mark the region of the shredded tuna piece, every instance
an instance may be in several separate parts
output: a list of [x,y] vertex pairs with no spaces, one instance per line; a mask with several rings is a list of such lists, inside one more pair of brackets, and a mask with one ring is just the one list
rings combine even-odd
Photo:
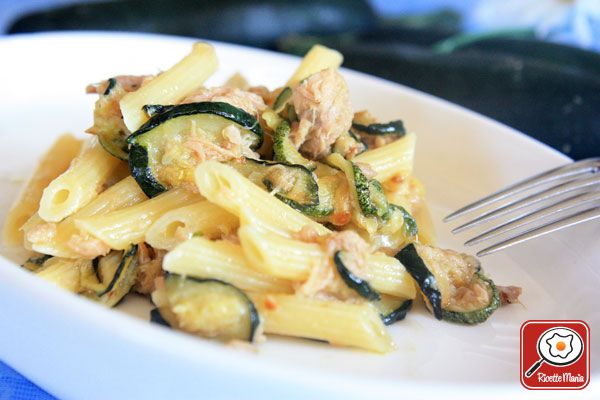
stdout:
[[319,243],[319,235],[315,228],[309,225],[304,225],[299,231],[292,234],[292,238],[309,243]]
[[242,109],[258,118],[260,115],[267,107],[263,100],[263,98],[257,94],[232,87],[221,86],[223,87],[206,88],[202,88],[184,99],[181,103],[208,102],[224,102]]
[[83,257],[87,259],[91,259],[108,254],[111,249],[107,244],[100,240],[87,235],[75,234],[70,237],[67,243],[67,245],[70,249],[79,254]]
[[325,156],[337,138],[350,129],[353,117],[347,85],[341,75],[335,69],[326,69],[309,77],[294,89],[292,95],[292,101],[300,122],[292,126],[291,138],[293,142],[304,154],[313,159]]
[[160,277],[163,273],[162,266],[162,262],[166,252],[162,250],[152,248],[144,243],[140,243],[138,246],[138,264],[136,276],[136,281],[133,290],[141,294],[149,294],[154,291],[155,287],[156,278]]
[[517,286],[496,286],[499,291],[502,305],[508,304],[512,304],[520,302],[519,297],[522,293],[522,288]]
[[237,156],[235,158],[243,157],[254,158],[259,158],[259,155],[255,152],[250,149],[252,143],[247,141],[245,142],[242,136],[239,128],[232,124],[226,127],[222,132],[224,140],[223,147],[229,150]]
[[259,95],[263,99],[264,103],[270,106],[274,103],[281,90],[277,89],[273,91],[269,91],[269,89],[264,86],[254,86],[247,89],[250,92]]

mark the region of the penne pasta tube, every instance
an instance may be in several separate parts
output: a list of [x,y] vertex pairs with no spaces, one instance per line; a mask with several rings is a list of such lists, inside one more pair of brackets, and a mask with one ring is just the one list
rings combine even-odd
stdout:
[[85,146],[83,150],[73,161],[67,170],[51,182],[43,191],[38,212],[40,217],[47,222],[58,222],[79,210],[97,196],[107,182],[122,163],[122,162],[105,151],[94,136]]
[[218,63],[213,46],[207,43],[196,43],[190,53],[171,68],[157,76],[137,90],[127,94],[120,100],[120,107],[126,127],[132,132],[138,129],[148,118],[142,107],[148,104],[176,104],[201,86],[207,78],[213,74],[217,68]]
[[[29,249],[45,254],[66,258],[94,258],[99,255],[105,254],[106,248],[94,238],[81,234],[79,230],[75,225],[75,220],[96,215],[102,215],[118,209],[132,206],[146,200],[146,196],[139,187],[133,177],[129,176],[106,190],[76,213],[57,224],[44,222],[37,214],[24,226],[25,238]],[[51,235],[40,235],[36,230],[47,230],[54,233]]]
[[53,145],[41,159],[36,169],[16,200],[12,208],[7,215],[3,229],[3,241],[6,246],[18,246],[23,244],[23,234],[21,228],[29,218],[37,212],[44,188],[46,188],[50,182],[62,173],[67,170],[72,160],[77,156],[81,149],[82,141],[69,134],[65,134],[58,138]]
[[317,233],[322,234],[329,233],[328,229],[285,204],[250,181],[230,166],[213,161],[206,161],[199,165],[195,172],[195,180],[201,194],[211,202],[216,204],[233,214],[241,218],[243,223],[244,216],[248,219],[259,218],[261,225],[265,228],[285,235],[298,231],[305,226],[309,226],[315,229]]
[[370,150],[356,156],[353,160],[354,162],[368,164],[376,173],[375,179],[383,182],[395,176],[407,176],[411,174],[413,169],[416,140],[416,135],[413,133],[407,133],[404,137],[381,147]]
[[235,216],[216,205],[205,200],[169,211],[156,220],[149,229],[146,235],[146,242],[154,248],[171,250],[178,244],[198,234],[209,239],[216,239],[234,233],[239,225],[239,219]]
[[175,188],[158,196],[126,208],[121,209],[105,214],[75,219],[75,224],[78,229],[95,237],[113,249],[120,250],[125,250],[132,244],[136,244],[144,241],[147,230],[158,218],[168,211],[177,208],[199,201],[201,197],[182,188]]
[[244,255],[249,265],[256,270],[277,277],[298,281],[302,281],[307,279],[312,268],[317,265],[322,265],[328,263],[328,257],[319,244],[303,242],[261,230],[251,225],[244,225],[237,231]]
[[296,86],[299,82],[313,74],[314,74],[328,68],[339,68],[343,61],[343,57],[341,53],[337,51],[318,44],[312,47],[306,54],[298,67],[292,76],[288,81],[285,86],[291,87]]
[[177,247],[166,255],[163,261],[163,269],[166,271],[204,279],[210,278],[224,281],[244,290],[259,292],[289,293],[293,291],[290,281],[274,277],[255,270],[248,265],[243,255],[242,250],[239,245],[228,241],[212,241],[199,237],[195,237],[177,246]]
[[[284,237],[249,226],[244,225],[238,230],[238,234],[246,260],[252,268],[271,275],[296,281],[303,281],[307,279],[315,265],[322,265],[331,261],[327,251],[321,246],[315,243],[309,243]],[[404,267],[398,260],[382,253],[376,252],[367,256],[364,279],[378,292],[398,297],[411,299],[416,297],[416,289],[413,280]]]
[[391,352],[394,348],[394,344],[385,327],[376,308],[370,303],[353,304],[336,301],[309,299],[293,295],[275,294],[258,294],[254,293],[250,295],[263,320],[264,333],[323,340],[335,345],[356,347],[380,353]]

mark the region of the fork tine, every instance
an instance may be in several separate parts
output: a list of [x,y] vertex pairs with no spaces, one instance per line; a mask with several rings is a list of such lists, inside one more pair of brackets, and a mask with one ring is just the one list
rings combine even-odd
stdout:
[[445,217],[443,222],[448,222],[465,214],[516,194],[534,187],[551,182],[562,179],[599,171],[600,169],[600,157],[582,160],[562,166],[526,179],[509,186],[501,190],[463,207]]
[[524,226],[530,223],[535,222],[560,212],[583,205],[583,204],[600,200],[600,190],[576,195],[563,200],[557,203],[517,217],[503,224],[484,232],[465,242],[465,246],[470,246],[484,241]]
[[600,174],[583,179],[574,180],[554,186],[541,192],[531,195],[519,200],[510,203],[493,211],[486,213],[472,220],[453,229],[451,233],[458,233],[470,228],[507,214],[517,210],[566,193],[592,186],[600,184]]
[[561,229],[579,224],[585,222],[600,218],[600,207],[594,207],[589,209],[579,212],[553,222],[549,223],[515,236],[479,251],[476,255],[480,257],[491,254],[498,251],[523,242],[551,233]]

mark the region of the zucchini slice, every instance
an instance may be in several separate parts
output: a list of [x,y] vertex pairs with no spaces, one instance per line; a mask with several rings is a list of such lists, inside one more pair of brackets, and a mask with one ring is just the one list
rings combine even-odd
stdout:
[[298,207],[307,207],[319,205],[319,186],[313,174],[308,169],[301,165],[293,165],[246,158],[243,162],[232,162],[230,163],[236,170],[259,186],[263,185],[268,190],[275,193],[277,198],[289,204],[294,204]]
[[153,308],[150,312],[150,322],[165,326],[165,327],[171,327],[169,323],[162,317],[158,308]]
[[436,318],[464,324],[476,324],[484,322],[500,306],[500,298],[499,293],[493,281],[484,275],[477,259],[468,255],[418,244],[409,244],[396,255],[399,260],[418,283]]
[[275,100],[272,107],[273,111],[277,113],[279,113],[284,110],[284,109],[290,100],[292,96],[292,89],[289,87],[285,87],[279,94]]
[[350,186],[355,192],[358,205],[363,215],[367,217],[377,217],[383,220],[387,219],[388,215],[388,206],[386,197],[380,184],[375,180],[370,180],[365,176],[360,167],[351,161],[345,160],[340,154],[334,153],[328,156],[326,160],[330,165],[341,170],[345,174]]
[[144,111],[148,116],[150,118],[158,114],[159,114],[166,112],[176,106],[172,105],[165,105],[153,104],[149,104],[142,107]]
[[113,307],[117,304],[129,293],[135,282],[137,265],[137,245],[132,245],[128,250],[122,251],[112,251],[105,256],[95,259],[93,264],[95,273],[97,279],[96,284],[87,284],[91,297],[109,307]]
[[387,295],[381,295],[381,299],[373,304],[378,308],[383,323],[387,326],[404,319],[409,311],[411,310],[413,302],[412,299],[402,299]]
[[390,214],[398,213],[402,216],[403,220],[403,230],[404,236],[408,239],[417,237],[418,232],[418,228],[417,223],[415,219],[404,207],[389,203],[389,210]]
[[263,133],[259,123],[254,117],[243,110],[224,102],[201,102],[177,105],[153,116],[126,140],[130,143],[129,156],[129,165],[132,174],[142,189],[151,198],[170,188],[185,183],[193,183],[194,168],[198,163],[192,148],[186,145],[187,142],[201,139],[219,146],[223,140],[222,131],[231,124],[235,125],[241,132],[243,141],[249,143],[251,149],[259,149],[263,140]]
[[50,255],[46,255],[45,254],[35,257],[31,257],[24,262],[21,266],[22,267],[30,271],[34,272],[40,269],[46,261],[53,257]]
[[275,161],[290,164],[302,165],[311,171],[315,170],[317,166],[315,162],[307,159],[303,156],[300,153],[295,147],[289,137],[290,131],[290,124],[286,121],[282,121],[278,126],[273,137],[273,149]]
[[341,251],[337,251],[334,255],[333,260],[339,275],[346,284],[360,295],[370,301],[376,301],[380,300],[380,294],[370,286],[370,284],[364,279],[359,277],[350,270],[347,266],[351,261],[347,259],[351,254]]
[[376,123],[365,125],[358,123],[352,122],[352,128],[358,131],[371,135],[395,135],[401,137],[405,135],[406,131],[402,120],[396,120],[386,123]]
[[338,153],[342,155],[347,159],[352,159],[353,157],[366,151],[368,148],[367,144],[359,137],[351,131],[347,131],[346,133],[341,135],[334,143],[332,149],[333,152]]
[[409,244],[400,251],[395,256],[403,265],[419,286],[421,291],[434,315],[438,320],[442,319],[442,296],[435,277],[421,258],[418,253],[414,244]]
[[245,340],[252,342],[259,323],[259,315],[253,303],[246,294],[231,284],[215,279],[197,279],[170,273],[165,277],[165,291],[167,303],[159,308],[160,313],[171,326],[203,337],[214,337],[224,340]]

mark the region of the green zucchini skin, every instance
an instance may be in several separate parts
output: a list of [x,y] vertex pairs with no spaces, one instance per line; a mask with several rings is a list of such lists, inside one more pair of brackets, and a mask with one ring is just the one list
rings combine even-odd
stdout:
[[[128,294],[135,282],[137,267],[137,245],[132,245],[128,250],[124,251],[118,266],[114,274],[108,283],[102,282],[106,287],[95,292],[94,298],[110,307],[114,307]],[[94,262],[93,265],[97,277],[98,275],[98,262]]]
[[102,94],[104,96],[105,96],[109,95],[114,88],[116,86],[117,82],[115,78],[110,78],[109,77],[107,86],[105,90]]
[[395,309],[391,312],[387,314],[381,314],[381,318],[383,322],[386,326],[392,325],[394,323],[404,319],[408,313],[411,309],[413,304],[413,300],[409,299],[404,301],[399,307]]
[[26,260],[21,266],[29,271],[35,272],[43,266],[44,262],[53,257],[54,256],[42,254],[44,255],[42,255],[38,257],[32,257]]
[[376,210],[375,215],[380,219],[385,222],[389,219],[389,214],[390,210],[388,202],[383,189],[380,182],[374,179],[370,179],[369,184],[370,202]]
[[[195,285],[194,289],[199,291],[203,289],[203,285],[212,285],[223,288],[225,290],[230,294],[242,300],[247,308],[248,313],[247,315],[249,319],[248,324],[249,330],[244,337],[239,337],[236,339],[243,339],[251,342],[254,340],[256,332],[260,322],[260,318],[257,310],[251,299],[242,291],[233,285],[223,281],[215,279],[202,279],[191,277],[184,277],[184,276],[172,273],[167,273],[165,277],[167,290],[168,292],[170,285],[174,285],[176,291],[182,285]],[[161,316],[165,318],[170,325],[174,325],[169,320],[168,313],[163,313],[162,309],[159,309]]]
[[478,278],[486,283],[492,292],[492,297],[490,303],[486,306],[478,310],[463,312],[459,312],[442,309],[442,319],[452,322],[470,325],[478,324],[483,322],[488,319],[491,314],[498,309],[501,304],[499,292],[493,281],[485,276],[480,270],[476,275]]
[[150,322],[158,324],[167,327],[171,328],[171,326],[162,316],[158,308],[153,308],[150,312]]
[[274,102],[272,108],[276,113],[280,113],[284,108],[286,105],[290,100],[292,96],[292,89],[289,87],[285,87],[280,93]]
[[290,170],[297,174],[298,179],[295,183],[293,190],[297,190],[300,185],[301,192],[308,199],[305,201],[293,200],[291,191],[283,194],[278,193],[274,196],[281,200],[285,199],[291,203],[296,204],[300,207],[315,207],[319,205],[319,187],[316,179],[312,172],[302,165],[294,164],[290,164],[247,158],[245,158],[246,164],[242,164],[234,162],[229,164],[235,168],[248,178],[249,172],[263,172],[264,175],[260,182],[270,191],[274,190],[276,184],[268,175],[268,171],[270,167],[280,166]]
[[403,207],[395,204],[389,204],[390,212],[399,212],[403,215],[404,222],[403,226],[406,237],[413,237],[417,236],[418,232],[418,228],[417,223],[413,216]]
[[258,122],[254,117],[243,110],[223,102],[199,102],[177,105],[172,107],[164,106],[163,111],[154,115],[136,131],[127,138],[129,145],[129,166],[132,175],[146,195],[153,197],[167,190],[166,186],[157,180],[151,168],[147,149],[138,142],[143,135],[150,133],[164,123],[176,118],[204,114],[216,115],[231,121],[254,134],[257,141],[250,147],[257,150],[263,143],[263,132]]
[[406,131],[402,120],[394,120],[387,123],[375,123],[367,125],[352,122],[352,127],[357,130],[366,133],[370,135],[397,135],[401,137],[405,135]]
[[149,104],[142,107],[144,111],[150,118],[158,114],[159,114],[163,113],[172,109],[176,105],[167,105],[153,104]]
[[370,301],[376,301],[380,300],[380,296],[378,292],[372,288],[368,282],[354,274],[347,268],[342,259],[343,251],[338,251],[334,254],[333,261],[340,276],[344,282],[361,296]]
[[273,152],[275,161],[288,164],[294,164],[301,165],[312,171],[316,169],[316,163],[307,159],[299,153],[299,152],[294,146],[289,136],[290,132],[290,124],[286,121],[282,121],[277,128],[273,137]]
[[398,252],[394,257],[399,260],[420,287],[421,291],[428,300],[434,315],[436,319],[441,320],[443,316],[441,302],[442,300],[441,293],[438,288],[436,279],[417,252],[415,246],[411,243]]
[[153,116],[128,138],[128,143],[133,146],[136,142],[135,138],[154,129],[165,122],[174,118],[199,114],[211,114],[220,116],[233,122],[239,125],[243,128],[254,133],[257,137],[257,141],[251,148],[255,150],[261,147],[263,140],[263,132],[256,118],[239,108],[223,102],[197,102],[177,105],[170,108],[164,112]]

